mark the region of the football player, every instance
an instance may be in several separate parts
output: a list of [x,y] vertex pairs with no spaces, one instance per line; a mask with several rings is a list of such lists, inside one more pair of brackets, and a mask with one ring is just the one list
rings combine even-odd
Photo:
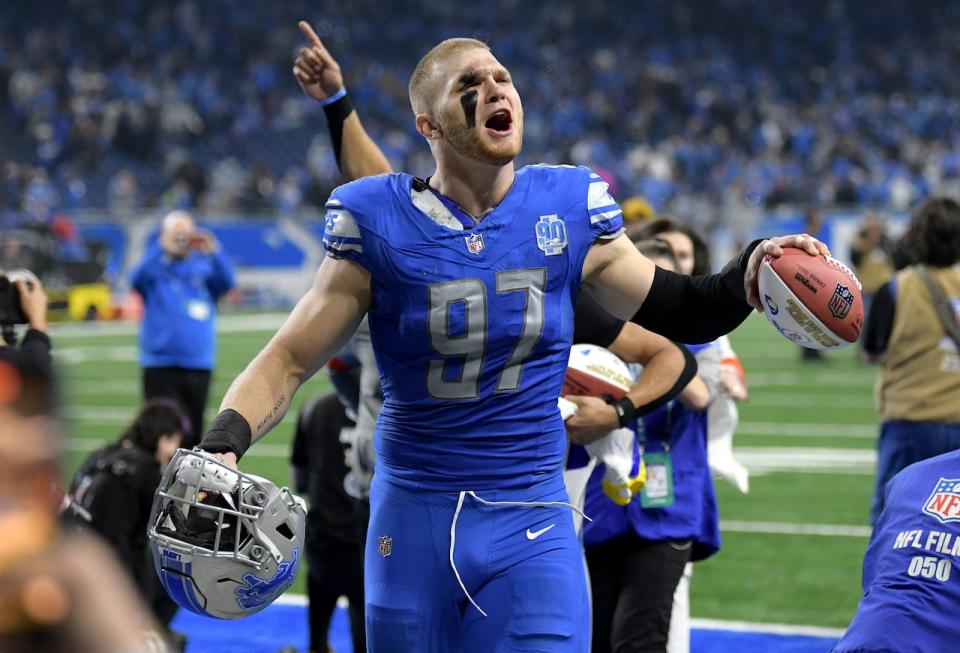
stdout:
[[[698,280],[658,270],[623,237],[620,211],[602,180],[588,169],[562,166],[513,167],[522,143],[523,106],[509,73],[482,41],[452,38],[436,46],[419,62],[408,85],[417,129],[429,145],[438,168],[428,180],[398,173],[364,178],[336,189],[329,200],[324,243],[330,256],[281,329],[231,386],[201,446],[233,464],[283,417],[297,388],[345,343],[367,314],[385,396],[376,432],[377,469],[370,492],[371,514],[365,559],[368,647],[373,651],[586,651],[590,644],[585,577],[561,471],[567,436],[557,404],[572,337],[573,308],[582,284],[611,313],[689,343],[710,340],[732,329],[757,307],[756,276],[763,254],[782,255],[782,247],[800,247],[814,256],[829,252],[810,236],[790,236],[754,243],[720,274]],[[352,121],[348,98],[342,90],[327,98],[326,109]],[[328,54],[314,34],[308,51],[317,58]],[[300,84],[321,84],[297,65]]]

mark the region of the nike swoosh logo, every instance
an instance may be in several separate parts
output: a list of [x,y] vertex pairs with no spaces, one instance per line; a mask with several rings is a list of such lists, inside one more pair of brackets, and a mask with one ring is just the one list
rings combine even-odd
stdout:
[[545,533],[553,528],[556,524],[555,523],[543,528],[536,531],[532,531],[529,529],[527,529],[526,534],[527,539],[532,541],[536,539]]

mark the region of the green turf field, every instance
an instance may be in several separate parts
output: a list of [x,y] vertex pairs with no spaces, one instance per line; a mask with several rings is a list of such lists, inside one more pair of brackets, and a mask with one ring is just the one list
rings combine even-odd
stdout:
[[[760,316],[753,316],[732,338],[751,379],[750,401],[741,407],[741,428],[735,440],[736,455],[752,470],[750,495],[744,496],[722,481],[717,484],[725,547],[713,558],[695,566],[692,588],[693,617],[845,627],[853,615],[859,595],[861,558],[867,539],[866,521],[872,484],[876,418],[871,397],[874,371],[857,362],[853,351],[834,352],[824,364],[800,364],[798,348],[777,335]],[[116,436],[133,415],[141,395],[134,326],[98,324],[63,326],[54,330],[55,352],[71,439],[65,474],[68,478],[87,451]],[[214,412],[230,381],[269,338],[280,318],[244,316],[222,319],[218,364],[208,414]],[[288,483],[287,446],[292,436],[292,410],[282,424],[244,458],[244,468],[280,483]],[[293,403],[294,411],[306,397],[330,389],[322,373],[301,389]],[[302,573],[294,590],[303,593]]]

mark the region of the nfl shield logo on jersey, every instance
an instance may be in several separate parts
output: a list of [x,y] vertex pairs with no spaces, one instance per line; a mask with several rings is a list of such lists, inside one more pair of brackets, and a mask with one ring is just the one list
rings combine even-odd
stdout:
[[854,302],[854,295],[849,288],[838,283],[833,295],[828,303],[828,307],[832,315],[838,319],[843,319],[848,313]]
[[923,507],[923,512],[937,519],[943,523],[960,521],[960,479],[948,479],[940,477],[933,491]]
[[464,238],[469,252],[473,254],[478,254],[484,249],[484,245],[482,237],[482,234],[472,234]]
[[564,220],[559,219],[557,215],[550,215],[546,216],[541,216],[535,226],[535,230],[538,247],[548,256],[561,254],[567,244],[567,237]]
[[384,535],[378,538],[379,548],[379,552],[383,558],[390,556],[392,552],[392,538],[388,536]]

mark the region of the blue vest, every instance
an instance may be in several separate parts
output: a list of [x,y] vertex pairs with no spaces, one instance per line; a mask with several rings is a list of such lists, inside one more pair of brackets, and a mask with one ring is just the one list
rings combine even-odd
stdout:
[[[643,538],[656,541],[673,540],[693,540],[692,561],[701,560],[718,551],[721,545],[717,502],[712,479],[708,466],[706,433],[707,411],[693,411],[674,400],[665,406],[644,417],[645,452],[660,452],[668,445],[671,456],[675,500],[673,505],[663,508],[642,508],[640,498],[636,497],[625,507],[618,506],[608,499],[602,489],[603,464],[598,465],[588,482],[584,512],[594,521],[584,523],[584,545],[589,547],[632,532]],[[694,352],[711,345],[687,345]]]

